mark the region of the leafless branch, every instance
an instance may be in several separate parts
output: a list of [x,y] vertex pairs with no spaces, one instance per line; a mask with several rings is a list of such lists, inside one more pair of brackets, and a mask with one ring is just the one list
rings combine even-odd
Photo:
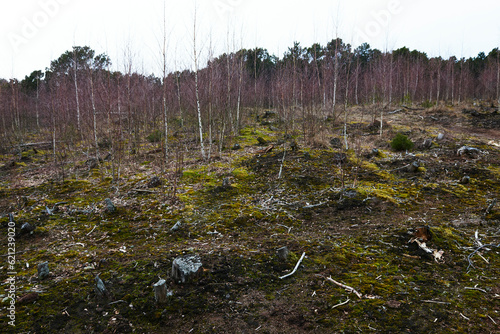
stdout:
[[357,298],[362,298],[362,294],[358,292],[358,291],[353,288],[342,283],[338,282],[334,280],[330,277],[329,277],[325,279],[339,286],[344,288],[345,289],[354,293],[359,297]]
[[301,257],[297,263],[295,267],[292,272],[283,276],[282,276],[278,278],[283,279],[294,274],[298,268],[300,264],[305,256],[305,252],[304,251]]

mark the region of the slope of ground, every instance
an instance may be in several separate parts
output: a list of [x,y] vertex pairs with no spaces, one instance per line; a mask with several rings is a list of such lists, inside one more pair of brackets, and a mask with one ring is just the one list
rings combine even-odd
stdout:
[[[429,333],[459,332],[478,333],[498,332],[500,321],[500,247],[500,205],[495,202],[500,196],[500,131],[494,125],[496,114],[464,112],[453,108],[403,111],[384,115],[384,133],[380,137],[378,127],[354,108],[348,118],[349,149],[345,150],[343,138],[319,130],[312,142],[297,132],[290,136],[262,125],[245,128],[236,140],[243,148],[207,162],[186,159],[181,175],[173,170],[162,174],[156,164],[148,161],[154,152],[124,166],[120,179],[112,181],[109,162],[90,170],[84,160],[73,162],[62,181],[61,172],[52,167],[49,152],[28,150],[20,155],[4,155],[0,164],[0,206],[2,233],[0,280],[5,288],[9,287],[8,213],[13,212],[16,225],[14,274],[16,287],[15,327],[8,325],[8,291],[2,294],[0,331],[7,333],[300,333],[416,332]],[[199,254],[203,264],[203,274],[181,285],[171,277],[172,260],[183,254]],[[397,131],[405,134],[417,144],[411,152],[393,152],[388,143]],[[162,277],[173,294],[165,305],[157,305],[152,287]],[[425,245],[443,253],[440,258],[426,252],[412,240],[428,227],[431,237]],[[37,276],[37,264],[47,261],[51,274],[41,281]],[[94,287],[96,274],[101,278],[109,293],[99,298]],[[286,260],[280,260],[275,251],[285,245],[291,252]],[[258,136],[275,145],[270,150],[257,146]],[[24,222],[36,227],[32,233],[20,233]],[[304,252],[305,256],[293,276],[279,278],[292,271]],[[329,278],[355,289],[361,296],[332,282]],[[163,185],[147,187],[155,175]],[[107,209],[106,197],[116,206],[116,211]],[[458,151],[463,146],[475,148],[469,151]],[[432,139],[431,145],[423,145],[424,139]],[[492,244],[475,252],[481,244]],[[179,221],[179,229],[171,229]]]

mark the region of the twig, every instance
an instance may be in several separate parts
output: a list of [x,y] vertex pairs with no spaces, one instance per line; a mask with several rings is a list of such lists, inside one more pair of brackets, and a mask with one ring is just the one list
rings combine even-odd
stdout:
[[333,306],[332,305],[332,309],[346,304],[351,300],[349,299],[348,299],[344,302],[340,303]]
[[293,227],[294,226],[290,227],[289,227],[285,225],[281,224],[277,224],[277,226],[280,226],[285,228],[288,229],[288,233],[290,233],[290,232]]
[[311,205],[307,205],[303,207],[303,209],[307,209],[316,207],[321,206],[327,203],[328,202],[322,202],[317,204]]
[[443,304],[448,305],[452,303],[439,301],[431,300],[422,300],[422,302],[429,303]]
[[156,194],[157,192],[155,191],[143,189],[139,189],[133,188],[135,189],[130,190],[133,191],[141,193],[147,193]]
[[297,263],[295,267],[292,272],[283,276],[282,276],[278,278],[283,279],[294,274],[298,268],[301,262],[305,256],[305,252],[304,251],[301,257]]
[[387,113],[390,114],[394,114],[404,110],[403,108],[400,108],[398,109]]
[[483,289],[475,287],[464,287],[464,289],[471,290],[476,290],[480,291],[484,293],[487,293],[487,291]]
[[123,300],[119,300],[117,301],[111,302],[107,305],[110,305],[120,303],[125,303],[127,302]]
[[334,280],[330,277],[327,277],[329,278],[325,278],[328,280],[335,284],[336,284],[344,288],[345,289],[354,293],[359,297],[357,298],[362,298],[362,295],[358,291],[353,288],[342,283],[338,282]]
[[468,255],[467,259],[469,264],[467,268],[467,270],[468,272],[470,267],[475,268],[471,259],[473,255],[482,249],[488,247],[500,247],[500,244],[485,244],[487,245],[482,245],[476,248],[472,253]]
[[462,314],[463,313],[459,313],[465,320],[470,321],[470,319]]
[[91,231],[86,234],[86,236],[88,236],[93,232],[97,225],[98,224],[94,225],[94,226]]
[[491,318],[488,314],[487,316],[496,326],[497,324],[493,318]]
[[280,179],[282,174],[283,165],[285,160],[286,154],[286,147],[285,147],[282,160],[281,162],[280,171],[279,169],[278,179]]

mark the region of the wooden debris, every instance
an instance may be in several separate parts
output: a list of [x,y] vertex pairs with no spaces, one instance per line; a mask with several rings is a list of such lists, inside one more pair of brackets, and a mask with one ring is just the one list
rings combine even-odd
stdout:
[[344,302],[340,303],[333,306],[332,305],[332,309],[333,309],[340,306],[347,304],[350,300],[349,298]]
[[272,144],[263,149],[257,151],[256,154],[265,154],[271,151],[274,147],[274,145]]
[[196,255],[188,255],[182,256],[175,258],[172,264],[172,276],[174,280],[179,282],[184,283],[196,276],[202,272],[202,264],[201,260],[199,256],[195,254]]
[[94,289],[96,293],[99,297],[106,297],[108,293],[106,288],[102,280],[100,279],[99,274],[95,277],[95,282],[96,284]]
[[330,277],[327,278],[327,280],[345,289],[356,294],[360,299],[363,297],[361,293],[360,293],[356,290],[353,288],[342,283],[338,282],[334,280]]
[[283,279],[292,275],[295,273],[299,266],[305,256],[305,252],[304,251],[301,257],[297,263],[295,267],[292,272],[283,276],[282,276],[278,278]]
[[155,296],[155,299],[158,304],[163,304],[167,302],[168,301],[168,297],[172,295],[172,293],[167,291],[166,285],[166,281],[164,279],[160,279],[159,281],[154,284],[153,285],[154,292]]
[[435,261],[439,263],[444,263],[444,261],[443,257],[444,251],[442,250],[437,250],[427,247],[426,243],[421,241],[417,238],[412,238],[409,242],[409,243],[416,242],[421,249],[430,254],[433,256]]
[[414,235],[415,237],[420,239],[423,241],[428,241],[432,240],[432,235],[428,226],[423,226],[425,227],[420,227],[416,229]]

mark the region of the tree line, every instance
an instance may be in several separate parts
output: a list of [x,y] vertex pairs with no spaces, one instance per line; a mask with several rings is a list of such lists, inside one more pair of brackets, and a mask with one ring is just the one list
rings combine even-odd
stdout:
[[296,41],[280,58],[261,48],[243,49],[214,57],[211,51],[205,65],[200,67],[195,46],[195,65],[193,70],[163,72],[162,77],[134,72],[131,59],[125,61],[125,71],[111,71],[111,58],[104,54],[98,54],[88,46],[75,46],[50,63],[45,71],[35,70],[21,81],[0,79],[1,141],[7,146],[28,142],[32,133],[42,133],[53,143],[54,155],[59,151],[56,147],[85,147],[90,154],[99,154],[100,150],[109,149],[113,152],[138,153],[145,138],[162,146],[168,162],[168,145],[201,145],[203,158],[208,158],[228,146],[248,119],[262,109],[274,109],[279,115],[287,132],[296,129],[299,120],[313,119],[319,122],[329,119],[335,123],[350,105],[376,105],[382,107],[399,104],[422,104],[426,106],[445,104],[454,105],[472,99],[490,100],[493,105],[500,100],[500,53],[498,48],[468,59],[430,57],[425,53],[404,47],[393,51],[382,52],[365,43],[355,48],[338,37],[324,46],[317,43],[305,48]]

